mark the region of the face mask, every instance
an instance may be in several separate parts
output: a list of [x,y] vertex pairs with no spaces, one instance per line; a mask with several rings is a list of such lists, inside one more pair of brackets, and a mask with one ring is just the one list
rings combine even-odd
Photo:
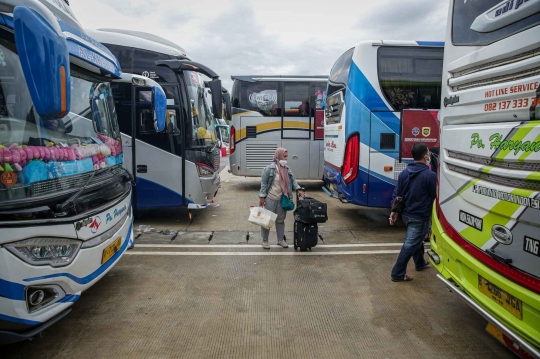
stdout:
[[287,160],[281,160],[279,161],[282,166],[285,166],[287,164]]
[[426,165],[429,165],[431,161],[431,159],[429,156],[426,160]]

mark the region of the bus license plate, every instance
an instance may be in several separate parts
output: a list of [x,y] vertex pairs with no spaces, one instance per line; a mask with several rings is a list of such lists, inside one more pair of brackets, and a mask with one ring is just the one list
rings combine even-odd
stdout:
[[122,237],[118,237],[115,241],[103,250],[102,259],[102,264],[106,263],[114,254],[120,250],[121,245]]
[[521,320],[522,318],[522,301],[516,298],[480,276],[478,276],[478,289],[485,295],[490,298],[495,302],[508,311],[517,318]]

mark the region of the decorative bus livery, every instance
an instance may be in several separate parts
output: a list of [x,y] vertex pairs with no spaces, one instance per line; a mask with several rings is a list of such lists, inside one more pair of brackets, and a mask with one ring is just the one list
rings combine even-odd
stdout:
[[123,167],[124,155],[111,87],[112,81],[129,81],[121,72],[120,65],[111,52],[84,32],[66,3],[60,1],[32,0],[17,1],[1,0],[0,5],[0,124],[0,344],[30,339],[67,315],[82,293],[107,273],[118,261],[129,246],[133,245],[131,198],[131,176]]
[[[328,97],[326,101],[324,133],[324,179],[326,187],[332,195],[344,202],[371,207],[390,207],[393,189],[400,173],[406,166],[407,162],[400,160],[402,110],[436,110],[440,109],[443,50],[443,42],[401,41],[363,41],[340,56],[332,68],[328,82]],[[421,126],[412,126],[412,132],[405,135],[422,138],[436,132],[427,128],[421,134]]]
[[230,130],[230,170],[232,174],[240,176],[260,176],[264,168],[271,162],[276,149],[283,146],[289,150],[289,164],[298,179],[322,179],[323,162],[324,106],[323,102],[327,84],[327,76],[294,76],[233,76],[232,104],[233,118]]
[[431,261],[440,273],[438,277],[490,323],[487,329],[512,350],[523,357],[540,358],[540,88],[540,1],[456,0],[451,2],[448,19],[444,63],[442,95],[439,188],[433,215],[433,232],[429,254]]
[[[148,33],[134,31],[113,29],[102,29],[98,30],[88,30],[89,34],[101,42],[117,56],[125,71],[145,76],[159,83],[165,91],[167,106],[167,122],[165,131],[159,131],[155,129],[152,116],[147,115],[143,105],[146,89],[139,88],[135,97],[138,118],[133,122],[131,117],[132,95],[130,86],[121,84],[115,88],[118,117],[124,145],[129,149],[126,154],[126,164],[136,180],[137,185],[134,189],[134,209],[146,209],[172,207],[187,207],[191,209],[205,208],[212,202],[220,187],[219,165],[220,161],[220,150],[216,133],[216,119],[222,118],[222,87],[218,75],[204,65],[191,61],[185,50],[170,41]],[[211,77],[211,81],[205,82],[200,74]],[[134,132],[137,140],[135,144],[131,143]],[[206,85],[210,90],[212,96],[207,96]]]

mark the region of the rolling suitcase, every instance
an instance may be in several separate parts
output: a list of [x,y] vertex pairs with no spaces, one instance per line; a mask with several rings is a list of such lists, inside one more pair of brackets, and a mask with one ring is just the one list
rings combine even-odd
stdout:
[[318,225],[315,223],[309,223],[309,224],[298,221],[294,221],[294,250],[300,249],[302,251],[310,250],[317,245],[318,239]]
[[327,209],[327,204],[310,197],[304,197],[300,199],[297,194],[297,204],[296,208],[294,212],[294,219],[301,222],[306,223],[324,223],[328,220]]

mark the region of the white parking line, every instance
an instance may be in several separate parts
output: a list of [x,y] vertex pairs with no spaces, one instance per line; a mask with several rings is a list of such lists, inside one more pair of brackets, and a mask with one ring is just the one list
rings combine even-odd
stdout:
[[[135,244],[135,248],[260,248],[262,244]],[[369,247],[390,247],[397,246],[401,247],[404,243],[368,243],[356,244],[353,243],[349,244],[321,244],[317,245],[317,248],[336,248]],[[281,248],[280,246],[276,245],[271,245],[272,248]],[[429,243],[425,243],[425,244],[429,246]]]
[[280,252],[203,252],[160,252],[162,251],[145,252],[129,251],[125,253],[125,255],[162,256],[296,256],[314,256],[337,255],[350,255],[383,254],[398,254],[401,250],[375,250],[371,251],[357,251],[321,252],[317,251],[305,252],[286,251]]

